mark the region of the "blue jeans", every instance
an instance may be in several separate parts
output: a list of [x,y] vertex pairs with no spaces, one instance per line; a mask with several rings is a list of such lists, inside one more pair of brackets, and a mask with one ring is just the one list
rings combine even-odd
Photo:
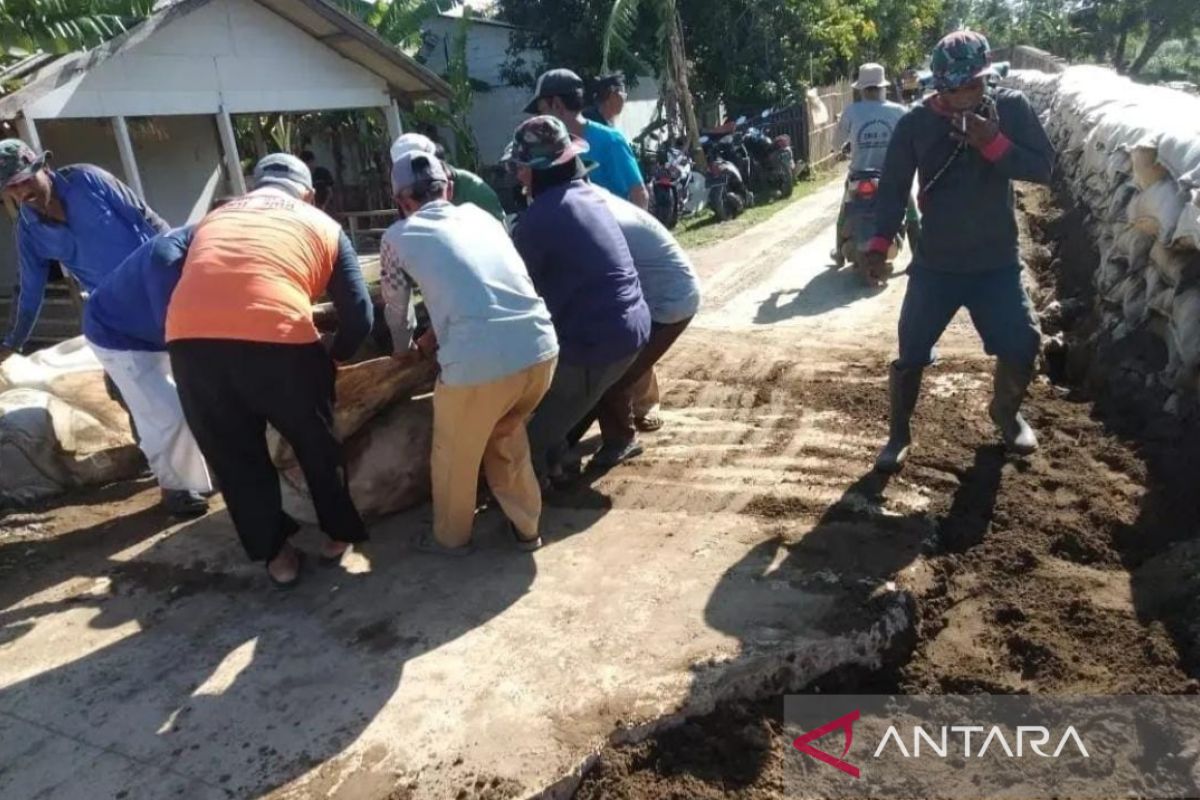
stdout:
[[1033,365],[1040,347],[1040,330],[1033,306],[1021,283],[1021,268],[1016,266],[980,273],[948,273],[914,266],[909,268],[909,279],[899,321],[899,368],[905,369],[929,366],[935,358],[934,347],[958,310],[965,305],[988,354],[1018,365]]

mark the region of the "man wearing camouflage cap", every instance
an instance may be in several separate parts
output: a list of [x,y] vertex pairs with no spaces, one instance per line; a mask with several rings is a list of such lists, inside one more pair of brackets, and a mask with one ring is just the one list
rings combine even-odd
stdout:
[[923,369],[933,362],[935,344],[957,311],[965,305],[989,355],[998,357],[990,415],[1009,449],[1021,455],[1037,450],[1037,437],[1018,412],[1033,374],[1041,337],[1036,316],[1022,284],[1012,186],[1014,180],[1049,184],[1055,153],[1034,110],[1020,92],[989,86],[988,78],[995,74],[986,38],[972,31],[960,31],[946,36],[933,50],[931,67],[937,95],[915,107],[896,124],[887,152],[879,193],[877,236],[870,243],[869,268],[882,272],[888,248],[902,223],[914,173],[919,177],[918,201],[925,220],[916,246],[899,323],[899,357],[892,365],[890,375],[891,423],[889,439],[875,466],[889,473],[902,468],[911,444],[910,420],[919,394]]
[[0,140],[0,187],[8,199],[20,207],[15,228],[19,268],[20,292],[14,325],[0,344],[0,360],[24,346],[37,322],[52,262],[58,262],[77,280],[85,293],[89,293],[118,265],[141,245],[170,227],[126,185],[101,168],[84,163],[56,170],[50,169],[50,152],[36,153],[20,139]]
[[535,286],[551,312],[560,347],[559,365],[550,389],[530,422],[529,433],[535,468],[541,476],[552,479],[563,470],[568,434],[627,371],[649,339],[651,322],[628,246],[617,221],[598,190],[583,179],[587,173],[579,156],[589,150],[586,142],[569,134],[565,124],[553,116],[537,116],[519,125],[504,158],[533,199],[513,237]]

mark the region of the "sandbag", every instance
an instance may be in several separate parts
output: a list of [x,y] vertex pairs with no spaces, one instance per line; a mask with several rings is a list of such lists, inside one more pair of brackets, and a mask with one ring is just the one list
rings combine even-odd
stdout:
[[108,483],[137,476],[141,462],[129,428],[127,415],[108,395],[101,366],[81,336],[28,356],[12,355],[0,365],[0,504],[22,504],[56,495],[71,488]]
[[1178,93],[1179,99],[1157,142],[1157,161],[1177,181],[1190,180],[1193,173],[1200,169],[1200,98],[1191,97],[1182,93]]
[[1147,147],[1133,147],[1129,155],[1134,182],[1140,189],[1145,190],[1168,177],[1168,172],[1157,160],[1157,150]]
[[1196,262],[1200,261],[1200,252],[1168,248],[1157,241],[1150,252],[1150,264],[1156,272],[1167,283],[1172,286],[1177,286],[1182,283],[1185,272],[1196,273]]
[[1174,181],[1168,178],[1161,180],[1139,194],[1131,203],[1128,213],[1128,219],[1131,225],[1141,232],[1157,238],[1160,242],[1169,243],[1172,238],[1184,205],[1185,195]]
[[1172,369],[1190,371],[1200,364],[1200,288],[1194,287],[1178,293],[1174,299],[1171,312],[1169,350],[1173,364]]
[[[399,403],[371,420],[346,443],[345,450],[350,492],[358,510],[365,519],[374,519],[418,505],[428,499],[430,492],[430,460],[432,436],[432,397],[426,396],[416,400]],[[299,521],[316,524],[316,517],[303,475],[296,465],[280,472],[285,511]]]
[[127,426],[117,426],[110,420],[90,413],[82,406],[43,390],[17,387],[0,393],[0,505],[25,504],[57,495],[71,488],[103,484],[136,476],[141,461]]
[[1191,197],[1190,202],[1184,204],[1177,222],[1171,244],[1176,248],[1200,251],[1200,189],[1195,189],[1190,192]]

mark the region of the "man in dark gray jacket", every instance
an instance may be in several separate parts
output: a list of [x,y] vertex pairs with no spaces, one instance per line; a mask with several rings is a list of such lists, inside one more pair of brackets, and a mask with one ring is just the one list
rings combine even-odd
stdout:
[[934,49],[931,65],[937,94],[917,105],[897,123],[888,150],[880,187],[877,235],[870,244],[867,267],[875,274],[883,274],[888,246],[901,226],[914,173],[919,177],[918,201],[925,220],[914,254],[899,324],[899,356],[890,371],[891,421],[889,441],[875,464],[880,471],[895,472],[903,466],[911,443],[910,420],[919,394],[922,372],[934,360],[934,346],[959,308],[966,306],[989,354],[998,357],[990,414],[1009,449],[1026,455],[1037,449],[1037,438],[1018,411],[1033,375],[1040,337],[1036,316],[1022,284],[1012,180],[1049,184],[1055,151],[1028,100],[1019,92],[989,87],[988,78],[994,74],[987,40],[976,32],[960,31],[946,36]]

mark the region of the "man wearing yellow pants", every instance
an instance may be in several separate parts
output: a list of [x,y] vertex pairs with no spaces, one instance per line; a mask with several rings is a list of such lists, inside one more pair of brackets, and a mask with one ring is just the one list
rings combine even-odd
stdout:
[[[434,395],[434,430],[432,456],[433,532],[420,538],[421,550],[446,555],[469,555],[478,477],[481,465],[490,489],[507,518],[519,548],[530,551],[540,546],[539,525],[542,504],[540,488],[532,465],[526,424],[552,382],[559,348],[550,315],[502,224],[472,203],[454,207],[450,201],[451,184],[441,161],[429,154],[413,150],[398,157],[392,169],[393,192],[401,217],[384,235],[381,251],[382,286],[387,319],[399,358],[435,356],[442,371]],[[431,330],[413,342],[414,320],[410,284],[420,287],[431,321]]]

